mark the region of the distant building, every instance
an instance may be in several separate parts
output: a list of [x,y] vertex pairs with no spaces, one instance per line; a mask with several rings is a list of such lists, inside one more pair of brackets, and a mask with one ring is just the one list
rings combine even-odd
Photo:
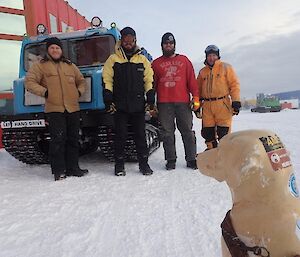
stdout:
[[0,37],[0,51],[1,55],[0,64],[0,68],[1,72],[0,77],[0,91],[10,89],[12,88],[13,80],[18,77],[19,58],[21,42],[24,34],[31,36],[37,35],[37,24],[44,24],[47,28],[49,33],[64,32],[69,28],[71,28],[75,30],[84,29],[90,26],[90,22],[86,20],[84,16],[80,15],[77,10],[70,6],[67,1],[61,0],[19,0],[9,1],[7,0],[0,3],[6,6],[0,6],[0,15],[1,25],[6,24],[6,26],[1,26]]
[[280,100],[281,108],[282,109],[298,109],[300,107],[299,104],[300,100],[296,98],[292,99],[290,99]]
[[300,100],[300,90],[296,90],[296,91],[283,92],[274,94],[271,94],[277,96],[279,99],[280,100],[298,99]]

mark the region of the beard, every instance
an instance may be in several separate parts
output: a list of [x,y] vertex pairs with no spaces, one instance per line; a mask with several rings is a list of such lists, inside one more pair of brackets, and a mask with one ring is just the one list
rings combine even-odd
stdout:
[[122,46],[123,49],[126,54],[130,54],[134,53],[134,52],[136,48],[136,44],[134,45],[130,48],[129,49]]
[[59,56],[61,57],[55,58],[48,53],[47,55],[47,59],[51,59],[52,60],[56,63],[60,62],[63,58],[63,55]]
[[51,57],[54,62],[57,63],[61,61],[62,59],[62,57],[56,58]]
[[168,50],[162,49],[163,55],[163,56],[167,57],[171,57],[170,56],[174,55],[175,51],[175,48],[171,49],[173,50]]

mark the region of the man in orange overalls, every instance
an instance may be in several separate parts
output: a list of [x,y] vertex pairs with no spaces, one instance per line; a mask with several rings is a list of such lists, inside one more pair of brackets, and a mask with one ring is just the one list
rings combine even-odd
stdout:
[[234,115],[238,115],[241,106],[240,97],[240,86],[239,81],[231,65],[220,60],[220,52],[218,47],[214,45],[209,45],[205,50],[206,57],[205,62],[205,67],[201,69],[197,78],[199,89],[199,95],[202,102],[202,127],[201,134],[204,139],[207,146],[207,150],[217,147],[219,140],[224,136],[229,133],[231,127],[232,117]]

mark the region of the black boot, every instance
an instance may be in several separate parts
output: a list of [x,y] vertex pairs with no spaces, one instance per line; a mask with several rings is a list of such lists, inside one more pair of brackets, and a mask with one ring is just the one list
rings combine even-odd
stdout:
[[148,158],[141,158],[139,161],[139,168],[140,172],[144,175],[151,175],[153,174],[153,170],[150,167],[148,163]]
[[126,174],[126,172],[124,166],[124,162],[123,158],[116,158],[115,165],[115,175],[118,176],[125,176]]
[[166,170],[171,170],[176,168],[176,160],[167,160],[166,166]]
[[88,170],[86,169],[82,169],[78,167],[76,168],[71,168],[66,171],[66,176],[72,176],[81,177],[87,174],[88,172]]
[[214,140],[209,142],[205,141],[205,143],[207,146],[208,147],[204,150],[207,151],[211,149],[216,148],[218,145],[218,141],[216,140]]
[[65,173],[54,173],[54,179],[55,181],[62,180],[66,179],[66,177]]
[[142,174],[145,175],[152,175],[153,173],[153,171],[150,167],[148,163],[147,164],[139,165],[139,169]]
[[197,164],[196,160],[193,160],[185,162],[187,163],[187,167],[192,169],[195,170],[197,169]]

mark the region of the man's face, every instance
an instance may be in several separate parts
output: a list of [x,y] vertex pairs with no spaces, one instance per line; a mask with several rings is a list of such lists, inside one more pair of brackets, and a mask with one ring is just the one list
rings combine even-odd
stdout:
[[136,38],[134,36],[130,35],[125,35],[127,36],[123,36],[121,40],[121,45],[125,50],[130,51],[134,49],[136,45]]
[[218,55],[213,53],[209,53],[211,54],[208,54],[206,59],[208,64],[211,66],[212,66],[216,63],[214,62],[219,59]]
[[167,41],[163,43],[162,46],[163,54],[166,56],[172,56],[175,52],[175,48],[174,41]]
[[61,58],[62,54],[62,49],[57,45],[53,44],[49,46],[48,49],[48,53],[54,61],[55,60],[59,60]]

